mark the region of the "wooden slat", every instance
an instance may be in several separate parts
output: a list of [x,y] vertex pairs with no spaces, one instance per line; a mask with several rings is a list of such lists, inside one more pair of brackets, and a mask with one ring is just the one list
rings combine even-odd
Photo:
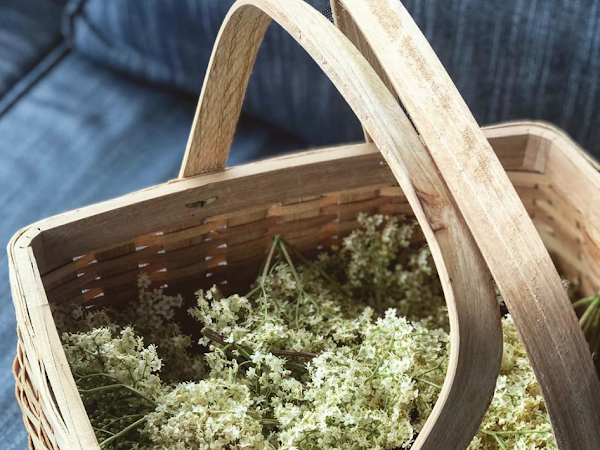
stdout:
[[[461,96],[420,30],[401,3],[375,0],[340,0],[365,36],[381,63],[461,211],[511,313],[522,338],[545,399],[559,448],[564,449],[596,449],[600,447],[600,382],[587,345],[568,297],[562,286],[560,278],[542,241],[504,170]],[[534,148],[524,158],[525,165],[540,172],[546,170],[548,148],[539,149],[540,142],[533,142]],[[440,436],[438,448],[448,443]]]
[[[386,155],[389,166],[383,165],[381,155],[373,143],[285,157],[160,186],[41,222],[16,235],[9,246],[10,276],[20,335],[15,371],[19,398],[32,444],[41,449],[95,449],[99,448],[63,353],[47,300],[77,299],[96,306],[126,301],[136,297],[135,279],[140,270],[151,270],[154,283],[169,283],[169,290],[191,294],[196,288],[224,282],[233,290],[242,290],[252,279],[275,233],[284,235],[309,256],[316,254],[318,245],[326,249],[357,226],[356,215],[363,210],[394,213],[413,212],[419,217],[438,263],[447,294],[461,291],[447,282],[453,269],[458,281],[465,270],[473,288],[456,300],[466,302],[485,294],[489,284],[475,279],[486,272],[476,263],[478,257],[460,216],[448,198],[448,191],[427,157],[424,147],[375,72],[321,16],[296,0],[258,0],[241,2],[235,11],[247,11],[247,17],[231,24],[252,29],[248,45],[256,45],[269,19],[251,5],[258,5],[287,25],[306,46],[326,39],[327,45],[319,59],[331,65],[354,63],[353,78],[341,69],[337,78],[352,106],[364,109],[361,116],[366,129]],[[493,126],[485,132],[506,168],[525,172],[511,177],[539,222],[545,242],[569,271],[580,272],[585,290],[598,286],[599,239],[597,206],[600,184],[595,165],[558,132],[539,124]],[[222,135],[205,135],[216,153],[210,167],[221,168],[242,96],[206,118],[208,124],[222,121]],[[461,329],[461,358],[491,348],[490,358],[497,354],[494,344],[478,338],[478,326],[492,332],[500,331],[486,325],[486,316],[466,317],[473,326]],[[473,427],[473,401],[466,401],[458,408],[461,424],[454,429],[455,435],[447,434],[440,448],[448,448],[449,442],[464,441]],[[453,389],[476,383],[480,388],[493,385],[493,379],[452,379],[458,361],[452,360],[449,378]],[[569,378],[563,379],[564,391],[578,396],[594,393],[593,382],[587,392]],[[598,443],[593,430],[570,448],[591,448]],[[465,365],[463,374],[485,373],[476,364],[487,361],[476,357]],[[231,70],[247,70],[248,57],[242,64],[225,65],[224,80]],[[419,439],[435,435],[429,423]],[[581,429],[595,417],[594,412],[582,419]],[[594,399],[593,395],[580,404],[582,412]],[[564,217],[577,213],[576,227]],[[469,314],[482,314],[483,301],[478,310],[468,309]],[[557,436],[566,436],[559,420]],[[201,207],[201,201],[212,198],[216,201]],[[203,98],[210,98],[210,89],[203,89]],[[400,177],[401,190],[390,168]],[[245,56],[251,56],[255,48],[246,48]],[[268,216],[271,207],[280,214]],[[442,260],[439,249],[447,250]],[[402,158],[397,144],[402,143]],[[470,426],[464,423],[469,414]],[[196,151],[207,149],[201,144]]]

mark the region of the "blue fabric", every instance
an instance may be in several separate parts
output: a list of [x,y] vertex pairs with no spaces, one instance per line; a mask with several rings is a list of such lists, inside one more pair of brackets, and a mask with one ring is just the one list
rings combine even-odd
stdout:
[[[549,121],[563,128],[594,154],[600,155],[600,0],[559,1],[525,0],[508,0],[501,2],[486,0],[404,0],[405,4],[423,30],[481,124],[517,119],[537,119]],[[80,7],[74,17],[70,37],[79,51],[108,65],[136,76],[191,92],[199,91],[213,41],[220,22],[232,0],[183,0],[175,2],[167,0],[79,0]],[[317,144],[359,139],[361,135],[353,115],[319,70],[281,30],[277,28],[269,32],[249,90],[246,112]],[[311,0],[316,7],[323,7],[327,1]]]
[[600,0],[558,1],[528,0],[509,0],[501,2],[474,0],[405,0],[407,6],[431,43],[481,125],[516,119],[537,119],[551,122],[565,130],[596,156],[600,156]]
[[0,98],[4,95],[34,66],[62,39],[60,24],[60,20],[66,0],[1,0],[0,5]]
[[[0,242],[6,243],[17,230],[35,221],[65,211],[132,192],[177,177],[196,105],[196,97],[177,95],[121,77],[74,54],[65,57],[0,119]],[[4,251],[0,255],[0,308],[4,313],[0,320],[0,428],[3,432],[2,450],[26,449],[25,431],[14,395],[14,380],[10,370],[16,347],[15,319],[8,281],[6,255]],[[306,145],[279,132],[273,131],[252,119],[243,119],[238,130],[229,162],[235,165],[277,152],[296,150]]]
[[[157,0],[130,1],[114,0],[78,0],[71,3],[71,18],[65,31],[78,51],[95,60],[136,77],[191,93],[199,93],[214,42],[222,21],[234,0],[187,0],[183,1]],[[267,33],[251,79],[243,112],[288,132],[313,145],[325,145],[357,140],[363,137],[360,125],[349,107],[318,66],[290,36],[277,25],[273,25]],[[321,8],[328,4],[328,0],[309,0],[314,7]]]
[[[6,242],[17,229],[44,217],[156,184],[177,175],[197,98],[188,94],[199,92],[213,42],[231,0],[71,0],[64,22],[64,32],[76,52],[68,53],[57,32],[61,0],[0,0],[0,229],[0,241]],[[600,154],[600,94],[598,84],[600,60],[600,0],[555,1],[509,0],[500,3],[489,0],[405,0],[481,123],[520,118],[547,119],[565,128],[596,155]],[[236,139],[230,164],[305,146],[299,141],[321,145],[363,138],[356,118],[314,62],[278,27],[270,28],[252,78],[244,110],[252,119],[244,119]],[[16,342],[14,313],[10,298],[4,253],[0,253],[0,305],[5,314],[0,318],[0,427],[3,431],[2,450],[26,449],[25,432],[13,393],[14,382],[10,370]],[[320,9],[328,0],[309,0]],[[278,127],[283,132],[276,132],[256,120]]]

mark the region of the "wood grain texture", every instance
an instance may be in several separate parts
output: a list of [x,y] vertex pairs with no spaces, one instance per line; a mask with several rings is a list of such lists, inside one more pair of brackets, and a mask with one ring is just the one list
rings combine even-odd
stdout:
[[[506,214],[524,207],[514,204],[512,181],[561,270],[582,280],[582,289],[598,289],[600,252],[597,212],[590,213],[599,198],[600,184],[597,168],[559,132],[530,124],[495,127],[485,132],[510,172],[510,181],[495,159],[480,167],[476,159],[486,155],[475,127],[457,137],[454,124],[471,125],[469,117],[457,116],[456,98],[448,86],[435,84],[430,92],[407,74],[408,92],[418,94],[409,112],[423,136],[419,137],[380,77],[357,49],[317,12],[298,0],[248,0],[237,3],[222,29],[195,120],[182,175],[204,173],[42,221],[16,235],[8,247],[11,281],[19,328],[19,349],[14,368],[19,399],[33,449],[99,449],[60,343],[48,303],[71,300],[91,306],[134,299],[137,274],[148,271],[155,286],[166,284],[176,292],[193,292],[201,283],[230,283],[230,289],[254,276],[256,267],[274,235],[283,235],[309,255],[332,244],[356,227],[356,216],[361,211],[397,214],[411,212],[418,218],[436,261],[452,319],[452,359],[440,399],[417,443],[422,448],[461,448],[471,438],[494,383],[500,349],[498,314],[485,263],[466,224],[482,239],[482,229],[495,223],[472,205],[477,202],[475,184],[462,186],[438,154],[445,150],[473,151],[473,165],[460,166],[459,175],[469,181],[475,166],[476,181],[489,189],[481,174],[488,170],[509,187]],[[283,25],[318,62],[345,97],[375,143],[321,150],[223,170],[249,75],[262,35],[270,22],[270,15]],[[530,220],[520,216],[498,222],[501,229],[489,231],[486,255],[497,276],[516,276],[502,287],[510,293],[517,286],[538,301],[514,296],[511,308],[516,308],[537,362],[539,381],[557,398],[572,408],[575,397],[583,402],[553,423],[564,448],[597,449],[596,431],[589,428],[595,419],[597,378],[588,377],[584,345],[572,324],[563,296],[554,291],[555,271],[545,250],[538,250],[539,235],[520,237],[533,229]],[[369,9],[363,19],[390,33],[392,43],[401,31]],[[505,242],[507,226],[523,223],[531,228],[509,230],[508,237],[533,247],[536,252],[522,254]],[[428,74],[428,60],[415,51],[404,57],[416,59],[410,69],[422,69],[430,82],[445,73]],[[444,122],[417,114],[438,107],[441,93]],[[574,414],[581,414],[574,428],[585,433],[576,440],[564,426],[575,419]],[[502,266],[493,246],[508,252],[509,269]],[[365,3],[365,8],[385,7],[386,2]],[[565,373],[566,363],[573,363],[573,374]],[[561,166],[568,166],[568,178],[561,175]],[[571,327],[550,329],[543,319],[557,328],[565,323]],[[457,195],[457,186],[465,189],[464,198]],[[547,356],[556,345],[562,353]],[[565,393],[553,392],[559,381]],[[450,426],[457,417],[462,420],[451,430]],[[487,196],[480,209],[489,204]]]
[[[57,373],[55,366],[67,368],[62,351],[49,352],[45,335],[55,333],[47,304],[60,300],[54,294],[65,287],[68,300],[90,306],[107,302],[125,302],[137,298],[137,275],[143,271],[149,275],[155,288],[168,283],[172,293],[183,293],[191,299],[196,288],[227,281],[234,292],[253,278],[274,234],[282,234],[312,256],[318,248],[338,243],[340,238],[356,227],[356,215],[360,212],[391,214],[410,214],[411,210],[389,167],[381,164],[382,158],[374,144],[361,144],[290,155],[189,179],[175,181],[38,222],[17,234],[9,245],[10,273],[19,331],[19,347],[14,367],[17,397],[21,406],[32,449],[93,449],[88,421],[79,398],[53,394],[72,390],[71,376],[48,377],[46,373]],[[484,132],[506,170],[561,272],[577,282],[584,296],[600,289],[600,222],[596,221],[597,211],[586,206],[590,202],[598,202],[600,177],[595,163],[561,132],[544,124],[517,123],[488,127]],[[543,153],[548,161],[542,173],[528,164],[536,150]],[[202,208],[190,208],[185,205],[218,195],[220,199]],[[228,265],[195,264],[208,258]],[[572,176],[552,178],[548,174],[562,173],[564,167]],[[573,180],[583,180],[574,188]]]
[[[90,449],[98,447],[92,428],[80,398],[62,347],[44,290],[34,252],[36,241],[40,240],[40,229],[30,228],[17,234],[9,244],[9,271],[13,298],[23,300],[15,303],[16,311],[21,323],[19,346],[26,355],[29,363],[21,364],[16,375],[26,379],[25,387],[35,391],[35,395],[26,395],[27,400],[35,402],[34,413],[26,414],[25,419],[30,421],[30,427],[37,433],[30,433],[30,443],[34,448],[49,449]],[[22,247],[19,242],[29,243]]]
[[[224,168],[247,84],[261,39],[268,23],[251,5],[260,8],[273,18],[297,40],[321,67],[347,101],[361,122],[367,135],[375,142],[398,180],[425,235],[442,281],[451,323],[451,351],[446,379],[435,407],[414,445],[414,449],[437,449],[441,441],[454,448],[466,447],[477,430],[491,400],[500,366],[502,343],[499,310],[495,300],[493,284],[482,257],[462,217],[435,166],[410,122],[389,90],[371,66],[340,32],[308,5],[296,1],[280,2],[261,0],[237,2],[226,19],[213,52],[190,140],[189,152],[182,169],[182,176],[199,173],[194,167],[205,164],[199,171],[209,171]],[[245,67],[238,61],[249,61]],[[471,364],[475,359],[481,364]]]
[[[363,39],[359,28],[341,4],[336,0],[331,1],[332,14],[335,24],[349,39],[357,48],[373,68],[391,92],[395,94],[393,88],[382,67],[377,57],[370,49],[367,42]],[[366,142],[373,142],[368,133],[363,126]]]
[[[448,276],[452,281],[455,297],[448,300],[449,311],[454,310],[456,318],[451,327],[453,343],[451,349],[457,349],[457,353],[450,356],[458,362],[446,378],[444,388],[428,420],[419,434],[412,448],[417,449],[438,449],[442,447],[456,449],[466,448],[477,431],[491,399],[487,383],[480,386],[479,381],[485,375],[468,369],[472,364],[474,354],[482,355],[490,349],[474,348],[476,336],[486,334],[481,327],[485,321],[490,323],[488,314],[498,313],[496,304],[490,301],[493,287],[489,283],[488,273],[481,269],[485,263],[461,214],[456,207],[432,160],[428,158],[421,158],[426,164],[415,164],[410,154],[402,153],[413,178],[413,182],[417,188],[429,193],[427,197],[420,196],[429,221],[444,232],[437,234],[439,249],[448,267]],[[371,48],[358,25],[339,0],[332,0],[331,5],[336,26],[345,34],[367,60],[396,99],[397,94],[380,61]],[[434,184],[444,188],[436,190],[421,178],[423,173],[435,179]],[[439,205],[429,204],[434,191],[436,196],[433,203],[453,205],[444,212],[440,211]],[[495,341],[502,334],[496,326],[489,337]],[[472,266],[476,268],[475,285],[469,279]],[[474,311],[482,311],[482,307],[490,308],[484,312],[484,322]],[[416,150],[422,154],[427,153],[422,145]],[[415,140],[419,139],[415,130],[404,131],[414,134]],[[371,140],[369,133],[365,130],[367,141]],[[498,372],[485,374],[496,377]],[[457,388],[463,383],[467,388]],[[501,352],[501,345],[497,345],[497,349]],[[476,300],[483,297],[488,300]],[[471,345],[468,351],[463,350]],[[494,370],[500,371],[497,365]]]
[[386,71],[467,222],[474,237],[514,318],[543,391],[559,447],[563,449],[598,449],[600,443],[600,383],[581,329],[550,257],[507,176],[465,103],[425,38],[400,2],[375,0],[340,0],[356,22]]

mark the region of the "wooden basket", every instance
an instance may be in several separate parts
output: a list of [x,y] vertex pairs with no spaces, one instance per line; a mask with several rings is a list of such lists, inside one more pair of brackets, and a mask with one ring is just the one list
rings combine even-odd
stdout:
[[[200,99],[180,180],[36,223],[18,233],[9,244],[10,277],[18,322],[19,344],[14,366],[16,389],[32,449],[91,450],[99,447],[71,373],[50,310],[50,304],[71,301],[92,305],[107,305],[136,298],[138,273],[148,272],[154,285],[190,296],[194,290],[216,284],[228,292],[248,286],[274,235],[282,235],[308,255],[330,247],[356,227],[359,212],[412,215],[417,218],[431,249],[443,285],[451,321],[451,358],[441,396],[412,449],[465,449],[478,428],[493,393],[500,362],[502,337],[491,272],[519,328],[545,397],[560,449],[600,449],[600,383],[584,338],[549,253],[560,272],[579,280],[583,295],[594,293],[600,286],[600,218],[596,209],[600,198],[599,168],[563,133],[545,124],[515,123],[487,128],[482,132],[416,25],[398,1],[346,0],[333,4],[339,26],[349,38],[301,0],[241,0],[233,7],[220,32]],[[253,61],[271,17],[281,24],[321,66],[360,118],[369,140],[364,144],[320,150],[228,169],[224,168]],[[401,98],[409,117],[403,112],[394,93]]]

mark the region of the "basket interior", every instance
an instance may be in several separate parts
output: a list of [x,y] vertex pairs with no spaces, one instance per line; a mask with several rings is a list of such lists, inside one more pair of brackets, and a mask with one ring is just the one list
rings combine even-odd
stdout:
[[[361,213],[411,216],[411,209],[396,181],[376,148],[371,143],[329,149],[271,160],[191,179],[181,180],[40,222],[31,228],[36,236],[28,245],[49,303],[76,302],[91,307],[123,303],[137,298],[137,278],[140,272],[148,273],[155,287],[162,287],[169,293],[182,293],[188,302],[194,302],[193,291],[217,284],[224,293],[243,292],[254,279],[274,236],[281,235],[309,257],[328,249],[357,227],[357,216]],[[582,198],[588,188],[597,189],[600,184],[573,189],[571,184],[579,178],[581,168],[571,158],[582,160],[582,153],[569,142],[544,128],[507,126],[485,132],[534,222],[560,273],[577,282],[581,295],[590,295],[600,289],[600,242],[599,220],[590,220],[590,209]],[[32,448],[60,448],[61,435],[45,418],[55,416],[57,401],[40,396],[40,379],[29,375],[40,361],[30,358],[29,339],[22,336],[14,369],[17,377],[17,393],[24,411]],[[565,142],[571,146],[565,154]]]
[[[84,253],[67,255],[70,260],[41,274],[49,303],[76,302],[92,306],[118,303],[136,297],[138,273],[146,272],[155,286],[174,293],[192,294],[195,290],[217,284],[226,292],[243,291],[254,279],[274,236],[281,235],[309,257],[328,249],[357,227],[357,217],[360,212],[411,216],[411,210],[404,195],[378,153],[362,151],[364,146],[357,146],[361,151],[350,153],[336,164],[329,160],[316,164],[310,172],[300,169],[305,178],[306,192],[303,196],[291,184],[303,186],[303,178],[292,180],[285,176],[268,187],[270,195],[261,202],[251,191],[223,194],[218,185],[204,193],[196,193],[194,203],[183,199],[185,206],[178,209],[179,216],[170,215],[167,227],[144,222],[143,228],[152,229],[125,241],[105,246],[95,244],[93,231],[80,227],[78,233],[86,235],[86,245],[92,249]],[[549,175],[527,165],[531,158],[527,140],[514,137],[491,140],[497,152],[560,272],[577,282],[585,295],[600,288],[593,261],[598,261],[600,254],[594,238],[597,234],[581,217],[581,213]],[[314,176],[325,176],[337,179],[317,190],[308,186]],[[244,207],[230,200],[229,196],[248,197]],[[348,173],[353,161],[361,167],[360,173]],[[159,223],[162,217],[145,214]],[[53,258],[44,253],[46,261]],[[362,169],[371,171],[366,175]],[[161,214],[172,214],[166,210]]]
[[343,191],[330,192],[298,198],[284,198],[279,202],[259,205],[231,213],[212,216],[182,226],[154,232],[140,236],[134,240],[108,249],[90,252],[75,258],[66,277],[54,278],[50,272],[44,279],[50,302],[72,301],[83,302],[90,305],[114,303],[137,297],[137,277],[140,272],[148,273],[154,286],[178,293],[219,285],[223,292],[244,291],[256,277],[266,253],[276,235],[282,236],[309,257],[328,249],[358,226],[357,218],[360,213],[395,215],[404,214],[410,217],[411,210],[400,188],[388,184]]

